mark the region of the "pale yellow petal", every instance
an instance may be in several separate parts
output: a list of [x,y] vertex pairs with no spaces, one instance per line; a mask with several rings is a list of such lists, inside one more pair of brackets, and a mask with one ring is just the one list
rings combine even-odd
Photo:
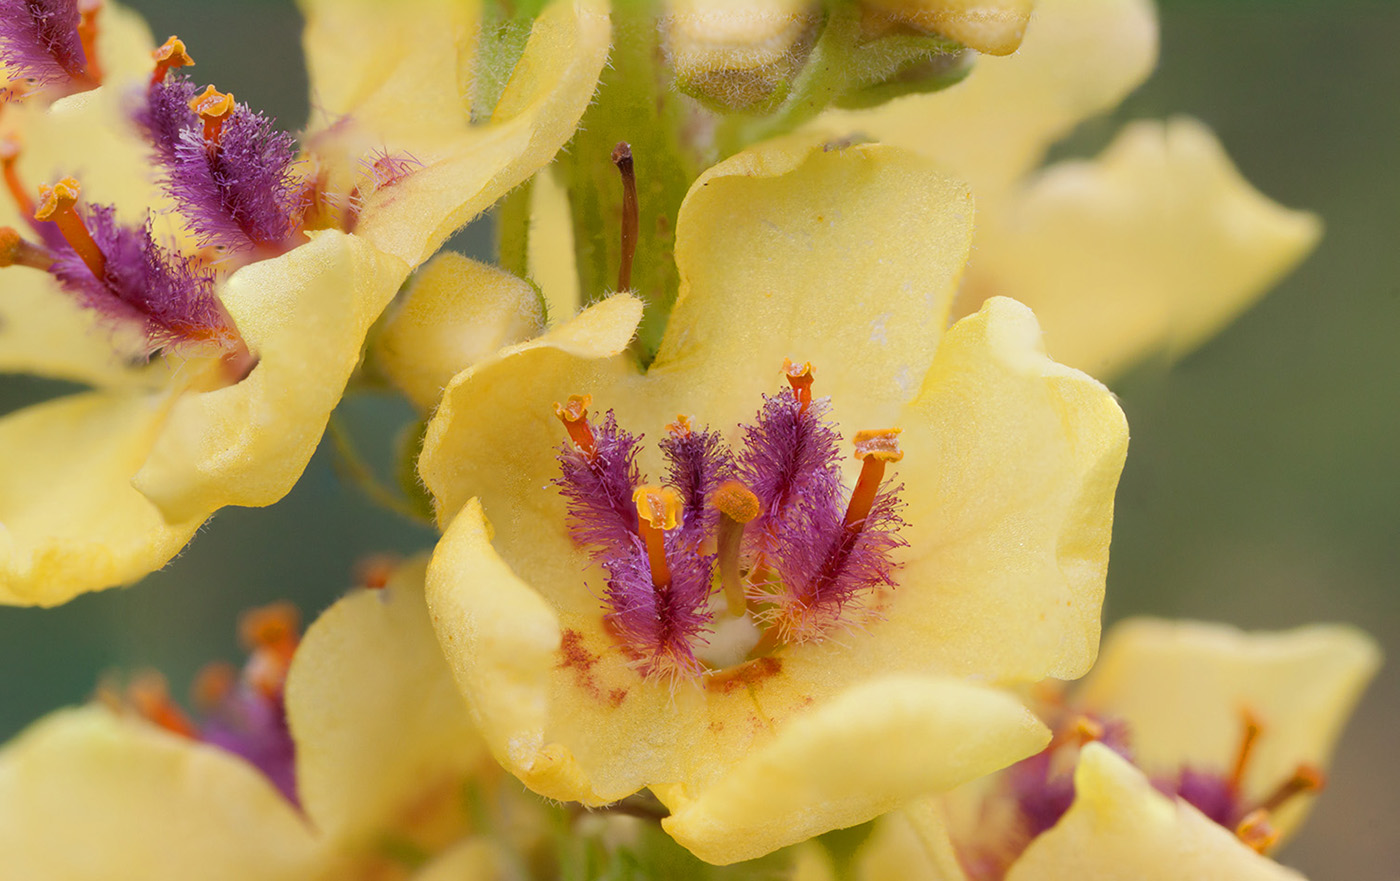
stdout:
[[242,382],[212,391],[185,393],[179,398],[149,457],[136,476],[134,484],[172,519],[206,515],[225,505],[265,506],[276,502],[288,492],[304,470],[358,360],[365,335],[408,272],[401,262],[379,253],[358,238],[329,231],[278,258],[249,265],[237,271],[221,288],[221,297],[260,363]]
[[795,847],[792,852],[792,860],[789,877],[790,881],[838,881],[839,877],[833,859],[817,841],[811,840]]
[[[577,393],[597,392],[596,406],[603,411],[617,403],[604,391],[634,369],[618,356],[629,343],[641,315],[641,303],[630,295],[617,295],[595,305],[535,340],[507,349],[460,374],[450,383],[427,429],[419,471],[434,497],[439,523],[444,525],[473,496],[483,496],[488,513],[504,527],[509,559],[531,574],[530,561],[538,558],[548,571],[563,573],[571,564],[573,546],[563,530],[563,505],[556,491],[541,491],[557,473],[556,448],[567,436],[553,413],[553,404]],[[557,545],[540,541],[543,536],[558,537]],[[562,551],[569,560],[556,560]],[[489,460],[490,468],[477,463]]]
[[900,533],[911,545],[897,588],[881,601],[879,619],[812,654],[792,653],[786,669],[793,677],[814,682],[895,669],[932,669],[994,681],[1034,681],[1046,676],[1074,678],[1088,670],[1096,654],[1115,489],[1126,451],[1127,429],[1122,411],[1101,383],[1044,357],[1034,317],[1020,304],[997,298],[976,315],[957,323],[945,337],[919,396],[898,421],[905,456],[889,477],[904,484],[906,526]]
[[648,380],[663,389],[671,406],[723,431],[751,417],[763,393],[773,393],[782,382],[781,367],[785,357],[814,364],[815,394],[833,396],[836,420],[851,430],[886,426],[916,391],[939,342],[970,245],[972,202],[964,186],[908,151],[876,146],[832,148],[817,138],[806,136],[767,143],[709,169],[692,187],[678,215],[676,257],[682,288]]
[[992,210],[1027,172],[1040,164],[1047,148],[1081,121],[1114,106],[1146,78],[1156,61],[1157,25],[1150,0],[1038,0],[1019,50],[1008,58],[978,57],[972,73],[961,83],[938,93],[905,97],[869,111],[825,113],[816,122],[821,128],[863,133],[876,140],[913,149],[940,162],[970,183],[981,211]]
[[579,309],[581,304],[578,275],[572,259],[560,259],[559,255],[571,255],[575,253],[567,189],[547,167],[535,176],[531,191],[529,245],[527,260],[530,279],[539,287],[547,305],[550,324],[569,320]]
[[859,0],[869,18],[948,37],[970,48],[993,55],[1008,55],[1019,48],[1034,4],[1031,0]]
[[249,763],[219,749],[184,740],[137,720],[116,718],[102,707],[58,712],[35,724],[0,752],[0,843],[6,878],[63,881],[300,881],[311,876],[315,845],[296,810]]
[[[420,166],[401,181],[376,190],[365,201],[356,230],[377,247],[415,266],[436,250],[449,235],[548,162],[572,134],[592,95],[609,47],[610,25],[606,14],[594,0],[555,0],[535,21],[528,42],[497,105],[488,113],[468,106],[479,14],[476,4],[456,4],[441,0],[416,0],[423,8],[416,17],[397,4],[354,3],[344,7],[328,0],[306,0],[308,23],[307,51],[312,65],[313,94],[325,94],[311,140],[314,149],[340,155],[332,174],[353,175],[364,157],[375,150],[408,155]],[[351,44],[373,47],[364,57],[346,49]]]
[[431,413],[449,381],[459,372],[501,349],[535,336],[543,327],[539,294],[527,282],[499,268],[475,261],[453,252],[443,252],[423,267],[415,276],[404,297],[385,322],[372,350],[379,368],[425,413]]
[[976,298],[997,293],[1018,298],[1032,307],[1045,328],[1048,348],[1057,359],[1105,377],[1156,351],[1175,357],[1192,348],[1250,305],[1315,247],[1322,227],[1315,215],[1286,209],[1266,198],[1242,178],[1210,131],[1194,120],[1179,118],[1167,123],[1141,122],[1130,125],[1098,160],[1060,163],[1044,171],[1007,205],[1003,214],[979,228],[978,249],[969,267],[967,307],[975,308]]
[[1170,881],[1301,881],[1301,876],[1252,851],[1228,831],[1183,802],[1162,796],[1138,770],[1103,746],[1091,743],[1082,753],[1075,775],[1076,801],[1057,825],[1034,840],[1007,873],[1007,881]]
[[148,80],[154,65],[151,55],[154,44],[150,30],[140,15],[123,5],[105,1],[98,15],[97,48],[105,83],[116,86],[125,80],[145,75]]
[[918,795],[944,790],[1008,765],[1043,748],[1050,734],[1013,696],[960,681],[916,676],[891,676],[862,683],[790,719],[774,737],[733,765],[713,783],[696,792],[683,785],[652,788],[673,811],[662,826],[682,844],[707,862],[722,864],[753,858],[829,830],[865,822]]
[[[1120,623],[1110,631],[1100,663],[1084,682],[1077,698],[1085,707],[1129,722],[1136,761],[1150,773],[1168,773],[1185,763],[1199,770],[1227,772],[1234,760],[1242,732],[1241,710],[1248,708],[1259,716],[1265,728],[1246,770],[1245,792],[1259,799],[1288,778],[1300,762],[1325,767],[1340,731],[1361,693],[1380,665],[1380,654],[1374,640],[1354,628],[1337,625],[1317,625],[1275,633],[1246,633],[1225,625],[1138,619]],[[1285,834],[1300,822],[1304,798],[1277,814],[1274,824]]]
[[133,582],[165,564],[184,546],[201,524],[203,516],[168,523],[154,505],[130,486],[130,479],[148,455],[168,411],[169,400],[157,395],[94,392],[66,397],[17,411],[0,419],[0,448],[7,452],[0,474],[0,604],[55,605],[81,593]]
[[308,630],[295,655],[287,683],[287,716],[297,745],[297,790],[308,819],[331,846],[352,850],[375,844],[379,835],[406,812],[411,802],[438,787],[455,786],[485,759],[485,750],[437,644],[423,598],[424,558],[401,565],[384,589],[355,591],[321,614]]

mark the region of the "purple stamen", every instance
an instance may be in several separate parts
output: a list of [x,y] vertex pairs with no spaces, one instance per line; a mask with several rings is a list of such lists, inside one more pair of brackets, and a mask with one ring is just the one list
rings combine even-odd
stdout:
[[590,456],[571,444],[562,445],[558,456],[561,466],[561,476],[553,481],[567,500],[569,534],[579,546],[607,552],[627,548],[637,540],[637,514],[632,495],[641,480],[635,460],[641,438],[618,428],[613,411],[608,411],[601,425],[594,426],[594,448]]
[[284,704],[280,696],[270,697],[246,686],[241,686],[209,710],[200,733],[200,740],[242,757],[264,774],[291,803],[299,804],[296,789],[295,746],[287,722]]
[[700,674],[701,667],[692,650],[710,619],[707,605],[713,570],[713,558],[700,555],[678,529],[666,534],[665,551],[671,582],[665,587],[656,587],[647,554],[640,540],[635,538],[625,550],[601,562],[609,574],[604,600],[609,609],[604,617],[636,656],[638,667],[646,675],[669,676],[691,676]]
[[[271,120],[239,103],[224,125],[216,149],[210,149],[200,130],[191,125],[181,129],[163,184],[203,246],[211,245],[239,251],[282,246],[299,230],[306,203],[305,187],[292,170],[296,155],[294,137],[273,127]],[[159,159],[160,143],[153,137]]]
[[40,85],[50,85],[82,79],[86,76],[87,60],[78,31],[80,16],[76,0],[0,0],[0,61],[15,75],[33,80]]
[[659,445],[668,461],[667,484],[679,493],[682,504],[681,534],[696,546],[706,537],[714,534],[718,523],[719,512],[708,504],[709,499],[721,483],[733,477],[735,465],[729,451],[717,431],[705,430],[693,431],[687,422],[679,422]]
[[154,149],[157,161],[167,167],[174,165],[182,133],[188,130],[196,131],[200,130],[200,118],[189,106],[198,91],[189,78],[179,75],[168,75],[161,81],[151,84],[140,103],[132,113],[133,119]]
[[195,261],[169,251],[155,244],[149,222],[139,229],[118,224],[112,206],[87,206],[84,223],[105,259],[105,271],[100,279],[71,247],[56,248],[51,272],[65,289],[76,295],[81,303],[115,324],[134,324],[140,328],[145,339],[146,358],[160,348],[194,342],[216,341],[226,346],[238,337],[214,291],[214,278]]
[[1167,795],[1174,795],[1193,805],[1212,821],[1233,831],[1243,814],[1238,793],[1225,774],[1218,772],[1205,772],[1189,767],[1182,767],[1175,778],[1154,778],[1152,782],[1155,788]]
[[751,533],[757,537],[760,553],[776,536],[792,531],[797,522],[809,519],[818,512],[832,513],[839,518],[841,483],[838,448],[839,434],[823,419],[828,408],[826,401],[815,401],[804,409],[790,393],[766,396],[753,426],[741,426],[745,450],[739,458],[739,477],[757,496],[762,512],[750,526]]

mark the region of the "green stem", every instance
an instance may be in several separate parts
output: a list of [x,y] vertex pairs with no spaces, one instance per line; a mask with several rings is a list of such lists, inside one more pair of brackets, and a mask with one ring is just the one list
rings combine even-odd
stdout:
[[416,522],[431,522],[411,502],[392,490],[381,482],[355,445],[352,436],[339,416],[333,412],[327,425],[327,436],[330,440],[335,454],[334,468],[343,479],[359,488],[369,498],[378,505]]
[[696,170],[684,154],[680,139],[687,107],[670,89],[661,66],[663,57],[651,4],[629,1],[614,6],[614,48],[594,105],[585,113],[578,134],[560,162],[569,191],[582,302],[597,302],[615,289],[620,259],[623,187],[610,155],[618,142],[629,142],[634,157],[639,201],[639,233],[632,277],[632,289],[645,303],[644,315],[632,348],[643,366],[654,358],[680,284],[673,256],[675,217]]

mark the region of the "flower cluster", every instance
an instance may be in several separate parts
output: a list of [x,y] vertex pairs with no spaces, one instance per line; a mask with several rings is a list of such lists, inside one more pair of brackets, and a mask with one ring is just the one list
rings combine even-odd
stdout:
[[[1380,662],[1370,638],[1341,624],[1259,635],[1211,625],[1140,620],[1119,624],[1098,652],[1116,490],[1127,452],[1127,419],[1103,380],[1155,352],[1179,353],[1216,329],[1312,247],[1318,224],[1253,192],[1199,123],[1136,124],[1098,159],[1036,169],[1052,141],[1140,81],[1156,49],[1147,0],[659,0],[655,3],[301,0],[314,111],[299,134],[190,74],[191,50],[176,36],[156,48],[135,16],[102,0],[0,0],[0,285],[0,367],[89,386],[0,417],[0,604],[47,605],[136,580],[169,562],[219,507],[272,505],[295,485],[327,427],[345,473],[379,502],[440,531],[421,556],[364,558],[352,589],[307,627],[285,602],[252,610],[240,624],[247,663],[203,669],[188,713],[156,672],[105,680],[90,704],[46,717],[0,750],[0,875],[60,879],[345,879],[757,877],[1038,881],[1077,878],[1295,878],[1269,858],[1306,812],[1346,716]],[[396,392],[417,411],[402,433],[396,486],[385,483],[332,413],[346,394]],[[437,251],[457,229],[494,203],[498,266]]]

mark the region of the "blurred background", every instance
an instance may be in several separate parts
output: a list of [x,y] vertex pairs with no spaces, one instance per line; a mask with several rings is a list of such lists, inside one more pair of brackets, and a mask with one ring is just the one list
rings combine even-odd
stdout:
[[[1279,857],[1314,878],[1393,879],[1400,860],[1400,763],[1394,754],[1400,725],[1400,242],[1400,58],[1400,3],[1345,0],[1168,0],[1161,5],[1163,57],[1156,75],[1109,118],[1087,123],[1055,155],[1095,154],[1125,120],[1188,113],[1209,122],[1249,181],[1276,201],[1321,214],[1327,231],[1319,250],[1258,306],[1194,354],[1171,366],[1150,365],[1115,383],[1132,428],[1132,447],[1119,494],[1106,614],[1109,620],[1140,613],[1222,620],[1252,628],[1282,628],[1314,621],[1351,621],[1377,636],[1391,657],[1341,742],[1329,787],[1303,833]],[[298,487],[269,510],[227,509],[214,518],[181,557],[134,588],[89,595],[55,610],[0,608],[0,735],[7,738],[45,711],[86,699],[103,670],[152,666],[167,672],[178,695],[205,661],[240,658],[234,622],[242,609],[290,596],[309,619],[346,589],[355,561],[376,550],[409,553],[431,547],[433,533],[374,506],[337,477],[325,443]],[[148,18],[158,39],[178,32],[198,60],[197,80],[213,82],[294,129],[306,117],[306,82],[300,59],[298,16],[288,0],[127,0]],[[362,396],[343,404],[342,414],[372,460],[388,462],[394,433],[411,414],[387,398]],[[0,405],[7,411],[49,391],[18,378],[0,386]],[[455,240],[456,249],[489,259],[489,231],[477,224]]]

